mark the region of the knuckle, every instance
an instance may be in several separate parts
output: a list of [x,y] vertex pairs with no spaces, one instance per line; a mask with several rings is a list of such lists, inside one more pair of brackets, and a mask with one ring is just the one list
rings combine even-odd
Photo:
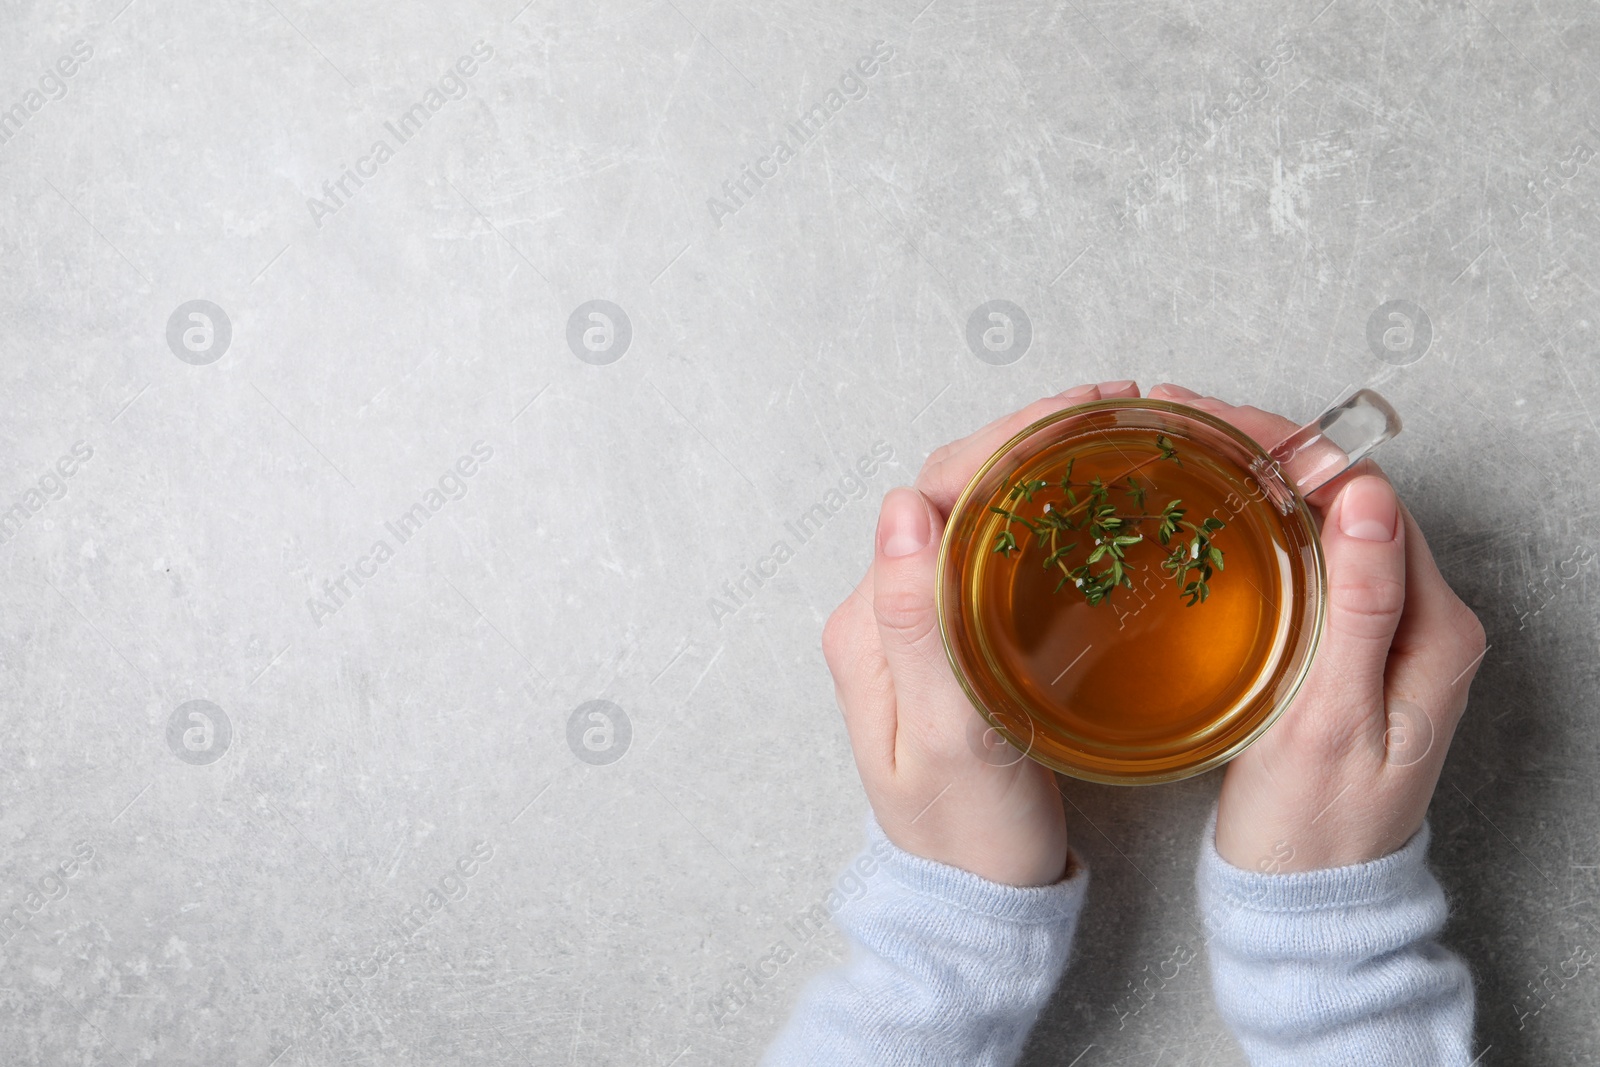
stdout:
[[1329,594],[1331,607],[1330,624],[1340,631],[1358,637],[1380,637],[1392,631],[1404,606],[1405,587],[1402,581],[1387,575],[1365,575],[1340,580],[1331,584]]
[[935,478],[955,454],[956,449],[953,443],[939,446],[930,453],[922,465],[914,483],[919,487],[928,484],[931,479]]
[[1487,635],[1485,627],[1476,613],[1463,602],[1458,600],[1452,620],[1452,627],[1467,653],[1474,657],[1482,653],[1487,648]]
[[918,643],[931,632],[935,621],[932,602],[924,592],[909,588],[891,588],[878,591],[874,599],[874,610],[880,624],[897,635],[903,642]]
[[1018,422],[1022,424],[1017,429],[1024,427],[1067,406],[1068,402],[1057,396],[1047,396],[1032,402],[1019,413]]
[[1259,420],[1275,424],[1289,423],[1290,421],[1282,415],[1262,408],[1253,404],[1237,405],[1236,410],[1247,414]]

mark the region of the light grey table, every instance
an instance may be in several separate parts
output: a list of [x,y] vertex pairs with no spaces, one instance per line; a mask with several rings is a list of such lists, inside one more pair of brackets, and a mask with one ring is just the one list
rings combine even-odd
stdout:
[[[1454,902],[1448,940],[1475,969],[1484,1064],[1578,1063],[1600,1059],[1597,920],[1596,519],[1600,15],[1584,3],[1035,3],[920,0],[885,5],[523,0],[455,4],[24,0],[0,15],[0,442],[3,446],[0,785],[0,1059],[9,1064],[728,1064],[752,1062],[808,977],[841,957],[838,936],[794,933],[857,846],[864,803],[818,645],[821,623],[866,566],[877,502],[936,446],[1036,397],[1085,380],[1171,381],[1307,418],[1349,387],[1374,383],[1404,411],[1408,429],[1383,455],[1454,586],[1485,620],[1492,641],[1435,803],[1433,861]],[[1160,789],[1071,786],[1073,833],[1096,879],[1073,966],[1028,1049],[1029,1065],[1237,1065],[1196,964],[1131,1013],[1130,991],[1193,938],[1191,864],[1215,775]],[[337,985],[351,1004],[318,1021]]]

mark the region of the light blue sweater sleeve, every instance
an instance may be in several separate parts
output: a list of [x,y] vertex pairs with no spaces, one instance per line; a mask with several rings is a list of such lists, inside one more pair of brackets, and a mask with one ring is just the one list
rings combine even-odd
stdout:
[[1073,854],[1067,877],[1053,885],[1029,888],[1001,885],[960,869],[911,855],[890,843],[869,813],[865,856],[874,856],[879,867],[864,894],[842,905],[833,918],[846,937],[850,954],[845,964],[810,981],[788,1023],[761,1061],[764,1067],[951,1067],[1004,1067],[1015,1063],[1033,1023],[1066,967],[1089,876],[1079,856]]
[[1446,896],[1424,861],[1431,833],[1427,822],[1400,850],[1368,863],[1308,872],[1268,873],[1233,868],[1215,850],[1215,807],[1203,836],[1197,875],[1200,908],[1207,930],[1209,963],[1218,1009],[1252,1064],[1279,1067],[1412,1067],[1465,1067],[1470,1063],[1475,999],[1471,976],[1464,962],[1435,941],[1447,918]]
[[[1467,967],[1435,941],[1447,915],[1444,893],[1425,865],[1428,825],[1397,852],[1370,863],[1313,872],[1271,874],[1235,869],[1215,852],[1215,806],[1202,840],[1197,883],[1218,1010],[1253,1064],[1277,1067],[1413,1067],[1468,1067],[1473,1023],[1473,987]],[[869,814],[866,850],[877,870],[865,893],[843,904],[834,917],[850,946],[847,962],[811,980],[787,1024],[761,1060],[763,1066],[898,1067],[1008,1067],[1016,1062],[1034,1022],[1068,964],[1089,875],[1080,855],[1073,854],[1067,878],[1049,887],[1025,888],[999,885],[967,872],[911,855],[892,845]]]

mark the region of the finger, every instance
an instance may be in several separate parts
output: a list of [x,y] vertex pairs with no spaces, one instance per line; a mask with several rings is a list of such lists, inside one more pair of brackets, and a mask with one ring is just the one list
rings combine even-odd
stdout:
[[[1152,396],[1159,390],[1165,395],[1180,397],[1186,403],[1228,422],[1243,432],[1269,453],[1299,429],[1294,422],[1280,415],[1249,405],[1235,406],[1213,397],[1198,397],[1189,390],[1165,384],[1152,389]],[[1326,476],[1322,473],[1332,464],[1348,462],[1348,457],[1331,441],[1320,439],[1299,451],[1287,464],[1285,472],[1291,481],[1301,479],[1320,480]],[[1319,511],[1326,512],[1344,486],[1362,474],[1372,474],[1387,478],[1371,460],[1363,460],[1327,480],[1306,496],[1306,501]]]
[[1400,520],[1398,500],[1388,480],[1366,474],[1349,482],[1332,502],[1321,536],[1327,571],[1327,615],[1325,643],[1317,656],[1338,675],[1347,692],[1381,694],[1390,648],[1406,604],[1407,583],[1405,529]]
[[884,499],[878,524],[873,599],[879,639],[894,682],[897,707],[896,740],[897,760],[913,743],[920,752],[934,752],[950,746],[943,743],[967,723],[948,721],[945,712],[954,704],[967,702],[956,686],[943,646],[935,608],[935,568],[943,519],[920,492],[902,487],[891,490]]
[[1140,393],[1135,380],[1118,380],[1100,383],[1097,388],[1101,399],[1124,398],[1138,397]]
[[1388,476],[1374,460],[1367,458],[1361,460],[1336,476],[1330,479],[1304,498],[1322,516],[1327,516],[1330,512],[1333,503],[1346,485],[1360,476],[1376,476],[1392,483]]
[[973,434],[935,450],[924,464],[915,481],[914,486],[944,514],[948,514],[960,494],[980,466],[1010,438],[1033,423],[1067,407],[1113,397],[1128,398],[1139,396],[1136,382],[1125,380],[1096,385],[1077,386],[1053,397],[1043,398],[1018,411],[994,421]]
[[1185,403],[1213,415],[1234,426],[1255,441],[1265,451],[1269,451],[1298,428],[1294,422],[1282,416],[1251,405],[1233,405],[1214,397],[1205,396],[1186,398]]
[[1033,422],[1065,407],[1101,399],[1097,385],[1084,385],[1067,390],[1055,397],[1042,398],[1022,409],[995,420],[972,434],[934,450],[923,465],[915,481],[915,487],[938,506],[943,514],[948,514],[956,498],[982,462],[1012,436]]
[[[1425,646],[1430,630],[1436,632],[1440,626],[1459,620],[1459,612],[1465,608],[1440,571],[1423,534],[1409,511],[1402,506],[1401,511],[1407,534],[1408,602],[1395,642],[1397,650],[1410,651]],[[1409,596],[1412,591],[1418,594],[1414,599]]]
[[859,768],[864,775],[892,771],[896,720],[896,709],[893,680],[882,650],[872,606],[874,568],[870,565],[859,583],[829,617],[822,634],[823,651],[834,681],[835,694]]
[[1396,697],[1418,704],[1438,726],[1451,730],[1465,707],[1469,686],[1487,649],[1483,627],[1475,614],[1453,591],[1441,573],[1413,517],[1402,507],[1406,544],[1406,605],[1395,636],[1389,667],[1390,690]]
[[[1015,422],[1020,412],[1013,412],[993,420],[980,429],[937,448],[927,457],[930,463],[940,462],[956,455],[978,440],[993,437],[1004,426]],[[1098,385],[1089,384],[1071,387],[1057,394],[1058,398],[1072,401],[1076,403],[1083,403],[1099,399]],[[1053,399],[1047,397],[1035,402],[1042,405]]]

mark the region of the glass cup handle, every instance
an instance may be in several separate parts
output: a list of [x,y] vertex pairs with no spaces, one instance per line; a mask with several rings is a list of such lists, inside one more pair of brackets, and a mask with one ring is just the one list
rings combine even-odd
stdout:
[[1403,423],[1394,408],[1376,392],[1363,388],[1330,407],[1311,422],[1301,427],[1270,450],[1270,456],[1285,479],[1296,487],[1302,497],[1308,497],[1401,431]]

